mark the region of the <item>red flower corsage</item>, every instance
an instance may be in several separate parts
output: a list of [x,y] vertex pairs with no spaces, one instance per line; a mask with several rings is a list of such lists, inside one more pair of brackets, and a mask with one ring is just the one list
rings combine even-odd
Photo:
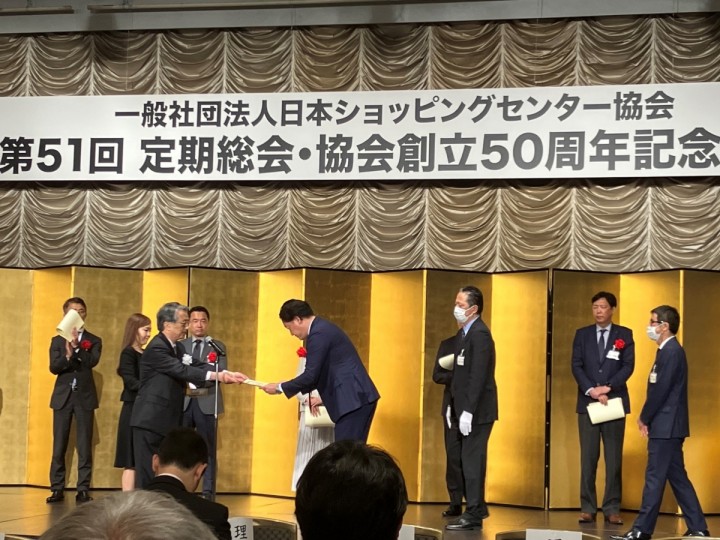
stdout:
[[305,358],[307,354],[307,352],[305,348],[304,347],[300,347],[297,351],[297,355],[302,358]]
[[83,350],[88,351],[91,349],[92,345],[92,343],[88,340],[83,340],[80,344],[80,348]]
[[620,350],[624,349],[625,345],[625,343],[623,339],[616,339],[614,343],[614,347],[616,350]]
[[207,357],[208,363],[210,363],[214,364],[217,360],[217,355],[215,351],[211,351],[208,355]]

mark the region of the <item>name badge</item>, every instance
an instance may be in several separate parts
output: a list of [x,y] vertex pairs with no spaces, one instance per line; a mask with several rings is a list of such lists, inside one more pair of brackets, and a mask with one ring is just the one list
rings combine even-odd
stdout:
[[655,366],[653,366],[652,370],[649,376],[649,383],[651,383],[653,384],[657,382],[657,374],[655,370]]
[[458,366],[464,366],[464,348],[458,356],[456,362]]
[[618,361],[621,353],[617,350],[611,350],[607,352],[606,358]]

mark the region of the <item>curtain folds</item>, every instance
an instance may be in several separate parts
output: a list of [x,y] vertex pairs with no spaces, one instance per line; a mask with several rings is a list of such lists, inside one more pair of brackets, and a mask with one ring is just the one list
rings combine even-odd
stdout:
[[[84,265],[127,268],[158,268],[189,265],[257,271],[301,267],[373,271],[425,268],[494,272],[549,268],[618,272],[679,268],[720,270],[720,204],[717,178],[518,181],[369,182],[319,183],[310,178],[305,183],[234,183],[20,184],[0,183],[0,262],[1,266],[30,268],[63,265]],[[720,15],[613,17],[592,19],[396,25],[352,27],[343,26],[159,32],[125,32],[0,36],[0,96],[362,91],[698,82],[720,80]]]

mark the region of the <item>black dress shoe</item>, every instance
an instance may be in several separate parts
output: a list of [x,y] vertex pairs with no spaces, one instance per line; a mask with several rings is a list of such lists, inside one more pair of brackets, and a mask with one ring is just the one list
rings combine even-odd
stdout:
[[448,530],[474,530],[482,528],[482,520],[477,521],[469,519],[464,517],[460,517],[459,519],[452,523],[446,525],[445,528]]
[[637,529],[633,529],[622,535],[610,535],[611,540],[651,540],[651,534],[644,533]]
[[88,502],[93,500],[93,498],[89,495],[87,491],[83,490],[84,491],[78,491],[76,497],[76,502],[79,503],[83,503]]
[[711,536],[708,530],[702,530],[704,531],[696,530],[689,530],[689,529],[682,535],[685,537],[709,537]]
[[449,505],[447,509],[442,512],[442,516],[445,517],[456,517],[461,515],[462,513],[462,507],[458,505],[451,505],[453,504]]
[[52,490],[50,496],[46,498],[46,503],[52,503],[59,502],[64,500],[64,494],[63,490]]

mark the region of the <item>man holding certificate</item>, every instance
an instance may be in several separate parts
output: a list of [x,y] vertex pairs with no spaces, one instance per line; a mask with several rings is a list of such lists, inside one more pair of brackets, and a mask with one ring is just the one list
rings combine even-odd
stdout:
[[624,523],[619,515],[621,500],[622,452],[625,429],[625,416],[630,410],[627,382],[634,369],[634,344],[632,332],[629,328],[611,323],[617,303],[616,297],[611,293],[602,291],[592,297],[592,312],[596,324],[578,329],[573,342],[572,373],[578,385],[577,407],[581,454],[581,482],[580,491],[581,509],[579,523],[595,522],[597,510],[596,474],[602,438],[606,468],[606,483],[602,506],[606,522],[617,525]]

